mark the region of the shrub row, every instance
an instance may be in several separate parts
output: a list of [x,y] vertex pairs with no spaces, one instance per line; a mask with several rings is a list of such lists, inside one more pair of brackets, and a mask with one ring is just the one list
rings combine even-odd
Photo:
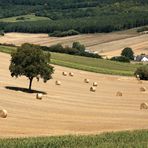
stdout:
[[143,26],[145,27],[142,27],[138,29],[137,28],[137,32],[139,32],[148,31],[148,26]]
[[69,47],[65,47],[65,48],[60,44],[56,44],[58,45],[54,45],[49,47],[45,46],[41,46],[42,50],[52,52],[63,53],[72,55],[76,55],[88,57],[97,58],[102,58],[100,55],[91,53],[85,52],[85,50],[82,50],[77,48]]
[[124,56],[117,56],[113,57],[109,60],[122,62],[130,63],[130,62],[129,58],[128,58]]
[[70,30],[62,32],[60,31],[54,31],[53,33],[49,34],[49,36],[54,37],[63,37],[67,36],[78,35],[80,33],[78,31],[74,30]]

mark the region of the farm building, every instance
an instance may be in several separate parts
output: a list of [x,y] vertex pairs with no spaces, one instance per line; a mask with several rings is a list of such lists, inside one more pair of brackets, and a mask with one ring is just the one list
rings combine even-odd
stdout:
[[137,55],[134,59],[135,61],[142,62],[148,62],[148,55]]

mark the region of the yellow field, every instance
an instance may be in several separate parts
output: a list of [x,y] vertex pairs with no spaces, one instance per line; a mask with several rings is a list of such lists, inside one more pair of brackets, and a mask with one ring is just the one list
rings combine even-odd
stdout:
[[[106,131],[131,130],[134,129],[148,129],[148,110],[140,110],[140,104],[143,102],[148,102],[148,91],[142,93],[139,88],[143,86],[148,90],[148,82],[144,82],[140,85],[134,77],[112,76],[81,71],[63,67],[55,66],[55,74],[53,75],[53,79],[45,83],[34,80],[33,85],[33,89],[40,91],[44,91],[48,94],[43,97],[43,100],[36,100],[36,94],[30,94],[20,91],[15,91],[10,89],[6,89],[6,87],[28,87],[28,80],[24,77],[17,79],[11,77],[8,69],[10,61],[10,56],[4,53],[0,53],[1,60],[0,69],[0,91],[1,95],[0,104],[0,108],[5,108],[8,112],[8,117],[5,119],[0,118],[0,137],[8,137],[31,136],[52,135],[75,134],[94,134]],[[97,92],[90,92],[89,89],[94,81],[98,82]],[[65,78],[62,74],[63,71],[70,72],[74,72],[74,77],[66,76]],[[63,84],[60,86],[55,85],[55,80],[60,80]],[[121,91],[124,95],[121,97],[117,97],[116,94],[117,91]],[[90,79],[90,84],[84,84],[84,78]]]
[[122,49],[126,47],[132,47],[136,55],[139,54],[143,53],[148,54],[148,42],[147,37],[148,39],[148,34],[145,34],[141,35],[135,32],[137,31],[133,30],[129,30],[127,31],[123,31],[110,33],[104,34],[90,34],[80,35],[68,37],[59,38],[53,37],[48,37],[48,35],[46,34],[34,34],[14,33],[7,33],[4,37],[0,37],[0,43],[7,43],[11,44],[20,45],[23,43],[29,42],[30,43],[42,45],[49,46],[59,43],[60,43],[65,46],[67,46],[65,45],[71,46],[73,42],[77,41],[80,42],[85,45],[87,49],[89,49],[93,51],[97,51],[102,55],[109,57],[120,55]]

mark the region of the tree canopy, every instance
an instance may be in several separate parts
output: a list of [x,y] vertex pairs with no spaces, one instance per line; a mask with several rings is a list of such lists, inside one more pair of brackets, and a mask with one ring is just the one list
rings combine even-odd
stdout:
[[19,32],[42,33],[54,33],[55,36],[55,31],[61,31],[60,36],[64,36],[74,34],[69,30],[75,30],[76,32],[85,33],[108,32],[127,29],[141,26],[148,25],[148,0],[0,0],[0,18],[4,18],[9,17],[16,16],[21,19],[21,15],[32,14],[38,16],[47,18],[47,20],[28,21],[29,19],[16,22],[6,22],[4,23],[0,21],[0,30],[4,30],[6,32]]
[[132,49],[128,47],[127,47],[123,49],[121,53],[122,56],[126,57],[131,60],[135,59],[134,58],[134,53]]
[[52,74],[54,71],[53,67],[50,64],[49,66],[50,58],[50,54],[47,54],[42,51],[39,47],[34,45],[25,43],[20,47],[18,47],[17,51],[12,53],[11,56],[11,62],[9,68],[12,77],[26,76],[29,80],[30,81],[29,86],[29,91],[31,91],[32,82],[34,78],[38,78],[36,79],[42,78],[44,82],[45,82],[51,79],[52,78]]

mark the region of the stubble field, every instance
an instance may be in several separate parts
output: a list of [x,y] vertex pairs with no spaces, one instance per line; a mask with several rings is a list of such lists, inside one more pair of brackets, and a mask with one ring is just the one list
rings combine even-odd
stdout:
[[110,33],[104,34],[105,33],[95,34],[90,34],[80,35],[68,37],[59,38],[53,37],[48,37],[48,35],[46,34],[35,34],[15,33],[6,33],[4,37],[0,37],[0,43],[14,44],[18,46],[19,46],[23,43],[27,43],[25,42],[36,44],[47,46],[49,46],[60,43],[61,44],[64,46],[71,46],[73,42],[79,42],[85,45],[87,49],[89,49],[93,51],[98,51],[99,54],[109,57],[116,56],[120,55],[122,49],[124,49],[126,47],[131,47],[134,51],[136,56],[137,55],[143,53],[148,54],[148,44],[147,37],[148,39],[148,34],[144,34],[142,35],[135,32],[137,31],[133,30],[126,30],[128,31],[123,31]]
[[[53,75],[53,79],[46,83],[38,82],[34,79],[33,86],[33,90],[43,91],[47,93],[43,98],[43,100],[36,100],[36,93],[30,94],[20,91],[13,90],[14,87],[21,88],[28,88],[28,80],[24,77],[17,79],[11,77],[8,69],[10,61],[10,55],[4,53],[0,53],[1,60],[0,69],[0,91],[1,95],[0,104],[0,108],[5,108],[8,112],[8,117],[5,119],[0,118],[0,137],[42,136],[52,135],[83,134],[95,134],[106,131],[132,130],[135,129],[148,129],[148,115],[146,110],[140,110],[140,104],[143,102],[147,102],[147,98],[148,92],[141,92],[139,88],[145,86],[148,90],[148,83],[146,82],[139,84],[137,80],[132,77],[114,76],[99,74],[66,68],[58,66],[55,66],[55,74]],[[90,92],[89,90],[94,81],[98,82],[98,86],[95,92]],[[66,76],[65,78],[62,74],[63,71],[70,72],[74,72],[74,77]],[[54,85],[56,80],[60,80],[63,84],[60,86]],[[124,95],[121,97],[115,96],[117,91],[121,91]],[[85,85],[84,78],[90,79],[90,83]]]

